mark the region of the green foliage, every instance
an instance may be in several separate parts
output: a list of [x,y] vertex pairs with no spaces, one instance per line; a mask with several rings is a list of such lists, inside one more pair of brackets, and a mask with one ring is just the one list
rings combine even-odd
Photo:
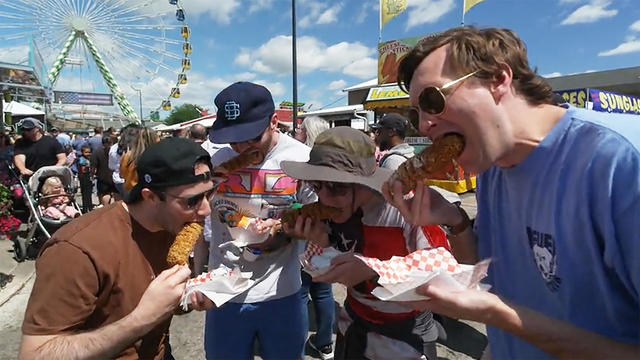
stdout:
[[195,119],[201,116],[196,106],[192,104],[182,104],[172,110],[170,114],[165,120],[165,125],[170,125],[179,123],[194,119]]

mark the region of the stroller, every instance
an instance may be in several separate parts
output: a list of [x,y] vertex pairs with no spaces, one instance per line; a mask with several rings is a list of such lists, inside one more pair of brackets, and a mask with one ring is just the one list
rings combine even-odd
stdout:
[[[42,215],[46,200],[54,196],[68,196],[70,205],[80,213],[80,207],[76,204],[74,195],[76,190],[73,186],[73,173],[67,166],[46,166],[37,170],[25,184],[25,179],[19,177],[19,181],[20,185],[23,189],[23,197],[27,208],[29,212],[29,217],[27,223],[27,235],[23,238],[17,235],[14,239],[14,256],[17,261],[21,262],[28,258],[33,259],[37,257],[41,247],[51,236],[55,231],[72,220],[71,218],[66,218],[59,220]],[[40,193],[42,185],[47,178],[52,176],[56,176],[60,178],[66,193],[63,195],[59,194],[55,195],[45,196]]]

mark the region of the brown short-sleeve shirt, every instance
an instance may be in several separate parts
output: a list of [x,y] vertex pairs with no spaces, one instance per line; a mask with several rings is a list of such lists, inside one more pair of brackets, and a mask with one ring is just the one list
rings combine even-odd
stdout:
[[[174,236],[167,232],[149,232],[131,218],[120,201],[80,217],[57,231],[45,245],[36,263],[36,280],[28,304],[22,329],[23,333],[29,335],[50,335],[88,331],[106,326],[124,317],[133,310],[153,278],[167,267],[166,256]],[[164,341],[171,319],[167,319],[118,355],[117,359],[161,359],[164,353]]]

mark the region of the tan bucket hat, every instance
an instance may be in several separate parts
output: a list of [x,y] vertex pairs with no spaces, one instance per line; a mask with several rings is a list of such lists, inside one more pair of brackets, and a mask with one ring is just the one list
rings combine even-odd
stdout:
[[287,175],[297,179],[361,184],[379,192],[384,182],[388,180],[392,173],[391,170],[378,167],[375,160],[375,146],[373,142],[367,135],[360,131],[346,126],[342,126],[329,129],[319,134],[310,153],[309,162],[282,161],[281,166],[283,170]]

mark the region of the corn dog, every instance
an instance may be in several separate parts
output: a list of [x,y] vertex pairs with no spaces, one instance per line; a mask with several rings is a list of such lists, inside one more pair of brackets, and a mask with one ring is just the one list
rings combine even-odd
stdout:
[[182,265],[186,265],[187,263],[188,257],[201,234],[203,230],[203,226],[199,223],[188,223],[177,234],[173,243],[171,246],[167,255],[167,262],[170,267],[177,264]]

